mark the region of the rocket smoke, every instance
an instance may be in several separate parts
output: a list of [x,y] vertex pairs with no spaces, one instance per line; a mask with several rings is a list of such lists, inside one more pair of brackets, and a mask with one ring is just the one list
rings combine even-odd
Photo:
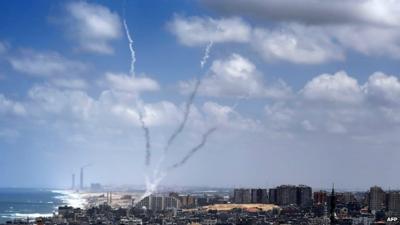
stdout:
[[[199,88],[201,84],[201,79],[197,79],[193,90],[188,99],[186,103],[185,110],[183,115],[183,119],[182,121],[177,128],[172,134],[168,140],[168,141],[164,149],[164,153],[166,153],[169,149],[171,145],[179,134],[182,132],[187,122],[191,109],[191,107],[196,96]],[[213,41],[210,41],[208,45],[206,47],[204,55],[200,63],[201,67],[202,68],[203,68],[208,58],[209,58],[211,49],[213,45]]]
[[196,146],[191,149],[180,161],[172,165],[168,170],[171,170],[176,169],[182,166],[198,151],[202,148],[203,148],[207,141],[209,136],[214,132],[215,132],[217,128],[215,127],[212,128],[208,130],[207,131],[207,132],[203,134],[201,142]]
[[213,41],[210,41],[208,45],[206,46],[205,53],[200,63],[201,67],[202,69],[206,63],[208,58],[209,58],[211,49],[213,45]]
[[128,38],[129,45],[129,49],[131,53],[131,60],[130,71],[130,75],[135,76],[135,65],[136,59],[135,52],[133,46],[133,41],[130,34],[129,29],[127,25],[126,21],[124,18],[123,22],[126,34],[127,40]]
[[[138,199],[137,203],[157,191],[158,186],[163,179],[167,176],[168,172],[179,168],[188,162],[189,159],[193,157],[196,153],[204,147],[210,135],[216,131],[216,126],[208,130],[202,135],[201,142],[188,151],[181,160],[172,165],[172,166],[161,169],[163,162],[167,155],[169,149],[175,140],[182,132],[186,126],[193,102],[196,96],[202,80],[197,78],[193,91],[186,102],[183,114],[183,118],[171,135],[164,148],[160,159],[153,170],[150,177],[146,172],[145,177],[146,190],[143,195]],[[136,102],[142,131],[143,130],[146,141],[146,148],[145,165],[149,168],[151,161],[151,140],[149,128],[146,125],[143,117],[142,108],[144,107],[139,107],[140,98],[138,94]],[[136,60],[132,37],[131,36],[125,19],[124,18],[123,23],[128,41],[131,55],[130,76],[135,77],[135,64]],[[202,70],[210,56],[210,52],[213,45],[212,40],[206,47],[204,55],[200,63]]]
[[[138,100],[139,102],[141,97],[137,96],[136,104],[138,111],[139,118],[142,130],[143,130],[146,143],[145,148],[146,146],[145,161],[145,166],[149,166],[151,162],[151,141],[149,128],[147,126],[144,120],[142,110],[140,106],[139,108]],[[123,22],[127,39],[129,44],[129,49],[131,53],[131,57],[130,74],[133,78],[135,75],[135,66],[136,58],[134,49],[133,45],[133,41],[131,36],[125,19],[124,18]]]
[[149,166],[151,161],[151,150],[150,140],[151,142],[150,136],[150,132],[144,121],[143,115],[140,110],[139,113],[139,118],[141,125],[141,127],[144,132],[146,143],[146,148],[145,165],[148,166]]
[[182,121],[177,128],[172,134],[168,140],[168,141],[164,149],[165,154],[169,149],[169,148],[176,138],[183,130],[187,122],[189,114],[190,114],[192,103],[193,105],[194,98],[195,98],[199,87],[201,83],[201,81],[199,80],[197,80],[193,91],[190,95],[186,103],[185,110],[183,115],[183,119]]

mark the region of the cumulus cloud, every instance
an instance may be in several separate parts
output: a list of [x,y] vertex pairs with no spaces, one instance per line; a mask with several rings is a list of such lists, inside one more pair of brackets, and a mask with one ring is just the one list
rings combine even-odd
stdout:
[[260,28],[254,30],[254,37],[251,43],[253,48],[268,61],[282,60],[302,64],[316,64],[329,61],[344,60],[344,54],[341,47],[334,43],[329,36],[323,33],[316,31],[312,28],[295,25],[291,25],[289,26],[285,26],[281,29],[272,30]]
[[175,16],[172,21],[168,25],[168,27],[171,32],[176,35],[178,39],[181,43],[189,46],[200,45],[208,44],[210,41],[215,43],[228,42],[246,42],[250,40],[251,36],[251,27],[241,19],[239,18],[214,19],[209,17],[189,17]]
[[268,61],[287,61],[295,63],[315,64],[333,60],[344,60],[344,55],[341,47],[334,43],[330,36],[313,28],[292,24],[286,25],[273,29],[253,27],[241,19],[234,17],[230,18],[214,19],[207,17],[188,17],[176,16],[169,25],[171,32],[176,35],[179,41],[183,44],[190,46],[203,45],[211,41],[215,43],[227,43],[232,42],[248,44],[265,59]]
[[160,88],[159,84],[155,80],[145,77],[136,77],[123,74],[107,73],[105,76],[105,81],[108,86],[113,90],[125,92],[137,93],[145,91],[156,91],[160,89]]
[[120,37],[122,33],[121,30],[121,22],[118,14],[111,11],[107,8],[103,6],[82,1],[69,3],[66,8],[68,13],[67,24],[69,33],[68,34],[69,36],[77,41],[81,50],[91,52],[103,54],[110,54],[114,51],[110,43],[111,41]]
[[22,50],[19,54],[9,57],[9,61],[13,69],[20,72],[30,75],[40,77],[74,76],[83,72],[87,69],[86,65],[80,62],[74,61],[66,58],[56,52],[46,51],[48,52],[40,52],[32,50]]
[[214,1],[212,0],[201,0],[205,5],[221,13],[228,15],[241,15],[269,21],[300,22],[307,24],[330,24],[334,25],[341,24],[367,24],[391,26],[398,26],[400,19],[399,13],[400,11],[400,2],[391,0],[367,0],[363,1],[353,0],[326,1],[322,0],[231,0]]
[[64,88],[77,89],[86,89],[88,85],[87,84],[85,80],[78,78],[76,78],[66,79],[62,78],[51,79],[51,83],[58,87]]
[[23,116],[27,114],[26,110],[23,104],[19,102],[14,101],[10,99],[9,99],[2,94],[0,94],[0,113],[5,114],[21,116]]
[[230,106],[220,104],[216,102],[208,101],[203,104],[202,109],[206,116],[207,123],[211,125],[208,126],[215,126],[220,129],[243,130],[254,131],[260,129],[260,125],[258,121],[250,118],[246,118],[239,114],[235,109]]
[[[316,64],[344,60],[348,50],[352,50],[367,56],[381,56],[399,59],[400,55],[400,15],[400,3],[392,0],[372,0],[360,1],[356,0],[344,1],[302,0],[301,1],[285,0],[281,1],[273,0],[262,1],[258,0],[245,1],[241,0],[227,1],[213,1],[203,0],[205,4],[217,10],[223,17],[219,19],[214,19],[207,17],[196,17],[196,19],[180,17],[178,21],[190,29],[178,31],[174,28],[173,32],[181,43],[191,46],[206,43],[205,37],[209,37],[215,34],[215,28],[219,22],[250,15],[261,21],[255,26],[241,19],[240,25],[247,27],[246,38],[240,42],[249,45],[267,61],[285,61],[300,64]],[[220,38],[219,42],[239,42],[228,38]]]
[[362,91],[356,79],[350,77],[345,71],[340,71],[332,75],[330,74],[323,74],[316,77],[309,81],[301,91],[306,100],[320,101],[334,103],[359,103],[363,98]]
[[364,86],[364,91],[369,98],[379,104],[391,104],[396,103],[396,104],[400,103],[400,82],[398,78],[392,75],[387,75],[381,72],[376,72],[369,77],[368,82]]
[[305,132],[322,132],[330,134],[345,134],[358,140],[362,137],[371,137],[377,134],[390,133],[400,127],[400,119],[399,115],[400,111],[399,99],[400,95],[400,82],[397,77],[380,72],[372,73],[364,84],[360,84],[355,78],[349,75],[344,70],[333,74],[322,74],[315,77],[305,84],[305,85],[293,98],[270,103],[264,108],[265,116],[265,125],[267,129],[290,134],[305,134]]
[[[277,97],[275,98],[287,97],[290,93],[290,89],[284,82],[273,85],[267,86],[264,83],[261,73],[257,70],[255,65],[247,59],[238,54],[233,54],[225,60],[216,60],[212,63],[210,71],[202,81],[198,92],[202,95],[216,97]],[[181,82],[180,87],[183,92],[188,92],[193,89],[194,82]]]

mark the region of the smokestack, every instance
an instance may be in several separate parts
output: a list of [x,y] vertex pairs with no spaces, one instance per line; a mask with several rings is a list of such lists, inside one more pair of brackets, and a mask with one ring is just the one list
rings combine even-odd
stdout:
[[80,171],[80,190],[83,190],[84,186],[84,178],[83,175],[84,177],[83,170],[85,168],[82,167]]
[[72,182],[71,189],[74,190],[75,188],[75,174],[72,174]]

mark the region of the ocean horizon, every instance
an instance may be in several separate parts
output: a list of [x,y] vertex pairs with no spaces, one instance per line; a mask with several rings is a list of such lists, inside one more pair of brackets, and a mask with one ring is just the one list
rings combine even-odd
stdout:
[[28,219],[32,220],[37,217],[46,217],[51,216],[56,213],[59,206],[66,205],[77,207],[83,207],[86,201],[80,197],[80,194],[70,190],[58,190],[35,188],[0,188],[0,224],[4,223],[7,221],[18,219]]

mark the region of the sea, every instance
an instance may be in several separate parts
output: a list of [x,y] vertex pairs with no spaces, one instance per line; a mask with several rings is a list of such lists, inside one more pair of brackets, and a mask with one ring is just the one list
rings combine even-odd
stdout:
[[73,191],[65,190],[36,189],[7,188],[0,188],[0,225],[8,221],[18,219],[25,219],[29,218],[32,220],[37,217],[44,217],[51,216],[56,213],[59,206],[66,205],[77,207],[83,207],[86,203],[79,193]]

